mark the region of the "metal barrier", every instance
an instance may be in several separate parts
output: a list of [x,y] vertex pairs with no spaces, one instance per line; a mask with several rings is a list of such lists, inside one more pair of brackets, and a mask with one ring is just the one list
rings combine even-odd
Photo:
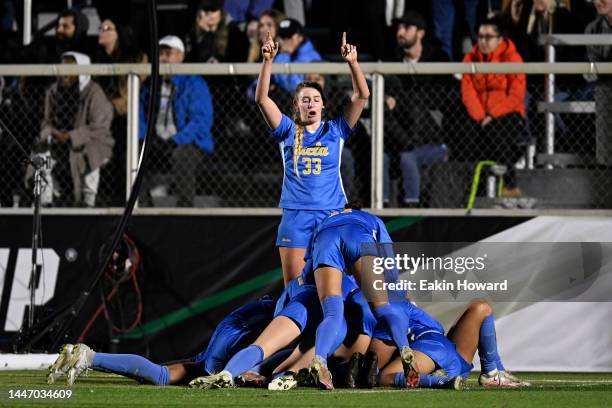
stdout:
[[[363,63],[362,67],[370,82],[372,97],[356,133],[347,144],[342,171],[347,193],[361,199],[372,209],[403,206],[425,208],[465,208],[468,203],[476,162],[495,159],[487,156],[492,141],[472,138],[473,127],[462,103],[460,85],[452,74],[507,73],[574,75],[612,74],[612,63],[501,63],[497,64],[431,63]],[[202,75],[209,85],[215,110],[213,128],[216,150],[205,165],[198,169],[196,207],[270,208],[276,206],[282,180],[282,167],[277,149],[255,107],[246,94],[261,67],[257,64],[182,64],[160,66],[161,75]],[[571,107],[559,107],[549,94],[551,89],[530,86],[526,125],[519,121],[506,128],[526,138],[520,149],[527,150],[533,139],[548,140],[551,125],[568,136],[560,143],[550,140],[532,154],[550,153],[556,143],[561,151],[573,151],[585,160],[568,164],[561,162],[549,173],[542,172],[550,163],[530,173],[529,156],[518,159],[517,182],[527,196],[536,198],[535,208],[612,208],[607,181],[610,170],[592,165],[593,154],[588,139],[595,121],[592,100],[573,100]],[[127,91],[126,109],[113,134],[115,142],[125,146],[121,156],[117,152],[103,168],[106,178],[100,181],[101,190],[113,190],[112,198],[98,196],[96,207],[120,206],[130,188],[139,164],[139,95],[142,90],[141,78],[150,72],[147,64],[83,65],[0,65],[0,76],[13,78],[12,86],[3,89],[0,120],[8,121],[31,149],[40,132],[40,122],[44,114],[44,96],[59,75],[93,75],[95,81],[104,82],[102,78],[112,78]],[[330,109],[330,115],[339,114],[338,107],[351,89],[347,64],[323,63],[274,64],[274,74],[312,73],[323,74],[327,82],[326,87],[335,106]],[[3,150],[0,164],[8,182],[0,193],[0,204],[5,207],[15,205],[13,198],[19,196],[19,206],[28,205],[28,190],[22,185],[25,174],[14,151]],[[425,165],[419,162],[417,170],[420,180],[419,203],[406,200],[406,191],[414,187],[406,182],[405,162],[424,139],[449,148]],[[594,184],[584,190],[584,199],[565,200],[561,190],[590,179]],[[154,206],[174,206],[171,189],[148,203]],[[431,78],[416,93],[406,90],[405,80]],[[291,95],[273,94],[285,114],[291,111]],[[571,99],[583,92],[580,83],[571,82],[562,86]],[[504,203],[476,199],[475,207],[508,206]],[[409,122],[404,113],[416,109],[417,123]],[[150,163],[150,169],[158,169],[168,164],[162,161]],[[540,197],[537,190],[542,186],[553,188]],[[52,205],[73,206],[69,198]],[[585,115],[563,116],[571,111],[582,111]],[[2,135],[2,145],[7,147],[11,143]],[[109,165],[114,165],[113,176],[109,176]],[[112,84],[104,89],[113,92]],[[529,180],[540,177],[536,184]]]

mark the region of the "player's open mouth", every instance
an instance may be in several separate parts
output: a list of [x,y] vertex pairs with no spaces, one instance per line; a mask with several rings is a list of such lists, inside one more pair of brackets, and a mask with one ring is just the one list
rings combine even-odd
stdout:
[[310,110],[312,111],[308,111],[308,117],[313,117],[317,115],[317,112],[314,110]]

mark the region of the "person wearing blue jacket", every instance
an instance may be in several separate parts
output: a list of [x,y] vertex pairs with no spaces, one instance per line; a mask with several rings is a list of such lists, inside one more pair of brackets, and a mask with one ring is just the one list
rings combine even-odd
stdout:
[[[279,30],[278,34],[280,39],[279,44],[280,48],[273,63],[304,63],[318,61],[323,61],[320,55],[316,50],[312,42],[305,37],[303,31],[303,26],[296,20],[288,18],[281,21],[279,25]],[[304,74],[277,74],[272,76],[272,80],[283,90],[292,94],[295,92],[297,85],[304,80]]]
[[[207,159],[214,153],[215,144],[211,131],[213,120],[213,109],[212,98],[206,82],[202,77],[194,75],[175,75],[173,76],[164,76],[160,88],[160,104],[153,137],[149,171],[145,180],[140,200],[142,205],[150,205],[150,195],[166,196],[169,191],[177,197],[177,206],[192,206],[196,191],[196,177]],[[160,41],[160,63],[181,63],[184,58],[184,44],[177,36],[165,36]],[[147,125],[145,115],[150,89],[150,85],[144,85],[140,97],[140,114],[139,127],[140,139],[144,138]]]

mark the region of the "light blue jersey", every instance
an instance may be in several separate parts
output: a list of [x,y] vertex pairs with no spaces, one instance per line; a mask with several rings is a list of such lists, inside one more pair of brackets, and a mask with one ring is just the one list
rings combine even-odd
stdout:
[[347,200],[342,184],[340,172],[341,156],[344,144],[351,134],[352,130],[342,115],[332,120],[323,121],[317,131],[310,133],[304,129],[302,145],[299,155],[296,174],[294,166],[294,149],[296,125],[289,117],[283,114],[280,124],[272,133],[273,137],[278,142],[283,159],[284,173],[283,183],[279,207],[286,209],[313,210],[327,210],[343,208]]

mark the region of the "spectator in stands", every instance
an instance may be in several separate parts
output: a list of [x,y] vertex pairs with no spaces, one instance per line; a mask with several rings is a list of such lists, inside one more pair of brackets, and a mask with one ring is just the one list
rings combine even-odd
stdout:
[[[432,11],[434,30],[435,36],[442,41],[444,50],[451,61],[453,58],[453,34],[455,30],[455,22],[456,0],[432,0]],[[476,31],[478,15],[478,9],[480,0],[463,0],[463,4],[465,9],[465,14],[471,38],[476,39]]]
[[[303,27],[298,21],[289,18],[280,22],[279,27],[279,41],[280,49],[273,63],[303,63],[323,60],[320,55],[316,50],[312,42],[305,37]],[[277,74],[272,76],[272,80],[285,92],[292,94],[297,86],[304,78],[304,74]]]
[[[113,109],[100,86],[87,75],[63,76],[46,91],[44,117],[41,125],[40,138],[42,142],[50,143],[51,154],[56,163],[53,171],[55,180],[62,182],[70,175],[72,181],[73,205],[82,206],[95,207],[100,178],[100,168],[108,162],[112,155],[113,139],[110,132],[110,127],[113,115]],[[89,56],[76,52],[67,52],[62,55],[62,64],[88,65],[90,60]],[[68,188],[58,188],[56,183],[54,190],[60,193],[60,204],[68,204]]]
[[[595,87],[596,123],[596,159],[598,164],[608,166],[612,166],[612,122],[610,114],[610,106],[612,106],[612,75],[599,75],[596,77],[589,77],[590,80],[597,80]],[[588,34],[612,34],[612,0],[595,0],[594,3],[597,11],[598,17],[587,26],[585,32]],[[612,62],[612,45],[604,46],[587,46],[587,56],[590,62]]]
[[225,0],[225,11],[230,15],[232,20],[242,24],[253,20],[257,20],[264,11],[272,8],[275,0]]
[[[401,173],[403,180],[403,198],[401,206],[417,206],[420,200],[420,168],[445,160],[447,156],[447,146],[443,143],[444,138],[441,115],[433,112],[439,112],[444,96],[448,92],[451,78],[444,78],[420,75],[404,75],[388,78],[387,82],[385,131],[387,151],[394,155],[399,153]],[[426,32],[426,20],[418,13],[409,11],[401,18],[394,21],[397,26],[396,41],[398,48],[398,60],[406,63],[415,64],[421,62],[448,62],[448,58],[438,42],[425,40]],[[387,205],[390,201],[391,157],[385,152],[384,173],[384,201]],[[449,86],[444,88],[435,88],[439,84]]]
[[[100,202],[106,205],[119,206],[125,202],[125,176],[127,137],[127,119],[128,81],[127,76],[100,76],[95,78],[96,82],[101,86],[114,108],[114,115],[111,129],[115,144],[113,150],[113,159],[103,170],[104,179],[110,181],[101,186],[100,195]],[[105,64],[126,63],[148,63],[148,56],[136,47],[131,27],[123,24],[116,24],[112,19],[104,19],[98,29],[98,49],[93,60],[97,63]]]
[[[520,146],[524,132],[526,78],[524,74],[463,74],[462,79],[462,99],[470,119],[470,125],[467,136],[476,136],[471,145],[466,139],[465,149],[478,152],[477,160],[492,160],[507,166],[508,170],[505,177],[506,184],[504,192],[506,196],[520,196],[520,190],[516,186],[514,176],[514,165],[524,152]],[[511,40],[505,38],[500,19],[495,17],[484,21],[479,25],[478,42],[464,58],[463,62],[470,63],[488,62],[492,63],[515,62],[523,62]]]
[[247,56],[248,45],[246,37],[235,22],[228,22],[227,17],[223,8],[224,0],[204,0],[198,5],[194,26],[185,39],[186,61],[191,62],[244,62]]
[[531,48],[530,39],[527,30],[530,12],[533,0],[502,0],[501,17],[506,30],[507,36],[515,45],[519,53],[522,57],[524,61],[531,61]]
[[287,17],[281,12],[275,9],[271,9],[263,12],[260,16],[257,23],[257,29],[254,36],[248,40],[251,42],[247,62],[261,62],[261,49],[269,31],[271,36],[276,42],[277,40],[280,22]]
[[69,51],[76,51],[88,55],[92,55],[93,50],[87,40],[87,32],[89,28],[89,22],[87,16],[78,10],[72,9],[66,9],[59,14],[54,37],[45,37],[43,32],[39,33],[34,39],[25,52],[27,60],[40,63],[58,63],[63,53]]
[[[177,206],[192,206],[196,191],[197,175],[214,151],[214,142],[211,131],[213,120],[212,98],[206,82],[202,77],[193,75],[164,76],[161,85],[160,104],[151,147],[150,167],[141,198],[142,202],[146,204],[150,203],[149,196],[166,196],[169,190],[177,197]],[[162,64],[173,64],[183,62],[185,48],[179,37],[168,35],[159,40],[159,59]],[[141,93],[140,114],[140,137],[144,138],[146,127],[145,114],[148,102],[149,85],[145,84]]]

